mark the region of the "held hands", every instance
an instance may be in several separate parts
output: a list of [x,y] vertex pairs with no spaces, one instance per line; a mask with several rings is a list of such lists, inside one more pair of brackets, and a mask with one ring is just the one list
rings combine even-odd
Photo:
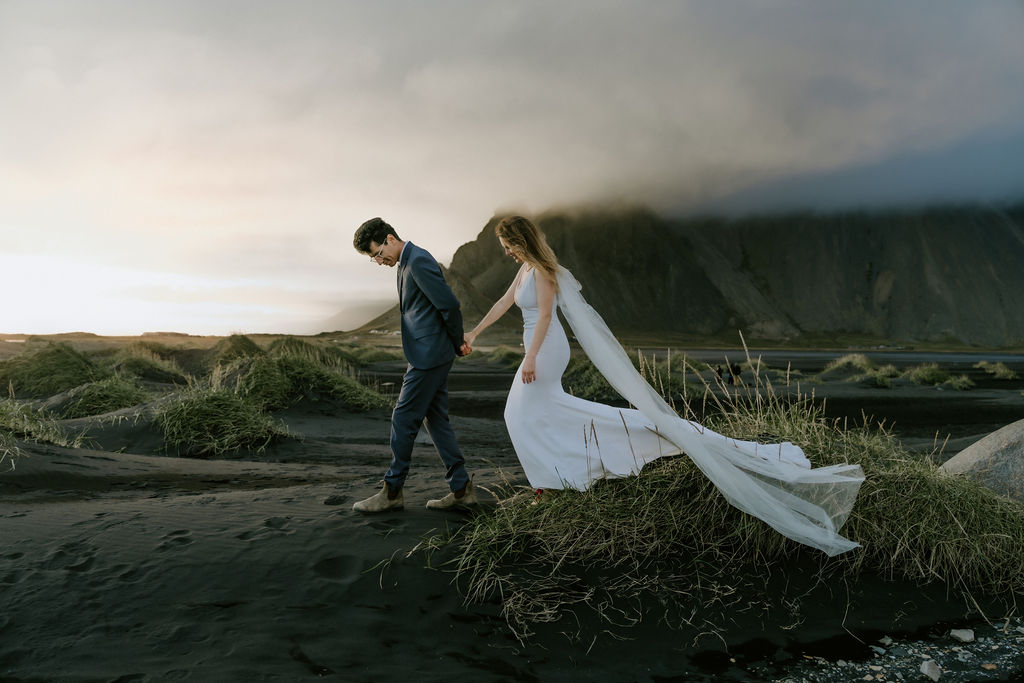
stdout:
[[527,384],[528,384],[536,380],[536,356],[527,355],[524,359],[521,367],[522,369],[522,381]]
[[471,332],[464,335],[464,339],[462,344],[459,348],[458,353],[460,357],[469,355],[473,350],[472,345],[475,340],[476,336]]

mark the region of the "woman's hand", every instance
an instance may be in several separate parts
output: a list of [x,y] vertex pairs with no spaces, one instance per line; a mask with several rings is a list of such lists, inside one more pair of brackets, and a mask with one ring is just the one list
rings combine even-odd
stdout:
[[474,344],[475,340],[478,335],[472,331],[468,333],[464,334],[464,344],[469,345],[471,348]]
[[536,357],[531,355],[526,355],[522,363],[522,381],[527,384],[528,384],[536,380]]

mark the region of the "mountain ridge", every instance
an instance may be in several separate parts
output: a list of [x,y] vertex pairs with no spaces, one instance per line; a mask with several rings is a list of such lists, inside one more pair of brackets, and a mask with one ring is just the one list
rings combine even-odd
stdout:
[[[798,212],[762,216],[665,218],[646,208],[629,207],[548,211],[535,217],[562,263],[574,273],[589,301],[618,336],[679,336],[716,342],[736,339],[739,330],[751,341],[813,345],[821,339],[851,337],[886,343],[943,343],[1001,348],[1024,344],[1024,203],[1007,206],[950,206],[908,210],[882,210],[823,213]],[[467,329],[480,319],[510,283],[518,266],[504,255],[492,230],[498,215],[485,225],[476,239],[459,247],[444,274],[462,303]],[[397,306],[359,329],[397,329]],[[518,329],[519,317],[512,314],[505,316],[498,329]]]

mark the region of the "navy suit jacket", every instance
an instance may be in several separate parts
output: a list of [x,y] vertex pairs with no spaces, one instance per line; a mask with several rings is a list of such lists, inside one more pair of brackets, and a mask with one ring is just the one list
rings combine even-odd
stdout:
[[407,241],[401,256],[397,273],[401,318],[401,334],[404,353],[411,366],[421,369],[428,369],[452,362],[464,340],[464,331],[459,302],[444,279],[439,264],[427,251]]

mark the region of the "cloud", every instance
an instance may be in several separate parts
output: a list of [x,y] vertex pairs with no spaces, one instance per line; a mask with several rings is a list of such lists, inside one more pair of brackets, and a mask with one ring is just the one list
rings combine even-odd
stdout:
[[[386,2],[7,2],[0,3],[0,87],[6,95],[0,119],[0,242],[10,253],[47,253],[94,263],[215,280],[269,278],[284,287],[302,279],[316,301],[330,301],[334,292],[391,294],[393,278],[369,268],[349,247],[351,231],[368,216],[381,215],[445,260],[501,206],[537,211],[552,205],[609,200],[645,201],[657,208],[701,206],[769,182],[884,162],[1019,132],[1024,116],[1024,11],[1018,2],[963,3],[945,0],[714,2]],[[856,204],[867,197],[855,182],[836,201]],[[936,155],[953,170],[936,188],[956,182],[956,159]]]

